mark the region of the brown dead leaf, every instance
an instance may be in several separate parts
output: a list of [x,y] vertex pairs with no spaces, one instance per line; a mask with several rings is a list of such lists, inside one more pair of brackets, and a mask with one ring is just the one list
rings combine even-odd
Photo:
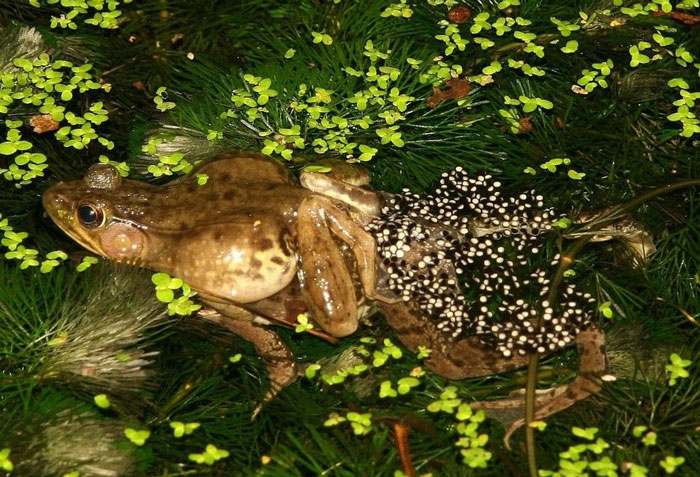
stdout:
[[452,78],[443,84],[449,89],[433,88],[433,95],[426,102],[429,108],[434,108],[443,102],[452,99],[459,99],[467,96],[471,90],[471,86],[468,79],[460,78]]
[[54,120],[50,114],[44,114],[42,115],[35,115],[30,118],[29,123],[35,133],[40,134],[57,130],[60,126],[59,123]]
[[519,122],[519,125],[518,134],[525,134],[531,132],[533,128],[532,116],[526,116],[522,118],[521,118]]
[[461,6],[450,9],[448,13],[448,20],[453,23],[460,24],[465,22],[469,20],[473,14],[471,9],[465,6]]

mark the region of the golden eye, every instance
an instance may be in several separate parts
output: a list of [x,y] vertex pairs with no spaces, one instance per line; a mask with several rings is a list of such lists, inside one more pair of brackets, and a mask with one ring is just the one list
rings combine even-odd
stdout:
[[86,227],[93,228],[101,226],[104,222],[104,215],[102,210],[91,204],[81,204],[78,208],[78,216],[80,223]]

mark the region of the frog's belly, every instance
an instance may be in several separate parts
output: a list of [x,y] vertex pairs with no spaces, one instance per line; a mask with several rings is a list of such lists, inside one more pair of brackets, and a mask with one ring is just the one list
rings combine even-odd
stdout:
[[[298,280],[294,280],[289,285],[279,292],[271,296],[256,302],[248,303],[242,306],[247,310],[252,312],[262,318],[257,318],[256,321],[261,323],[280,322],[288,323],[292,327],[298,325],[297,318],[300,313],[305,313],[313,320],[314,316],[310,314],[308,306],[304,300],[300,285]],[[362,321],[372,315],[377,311],[374,303],[360,294],[357,300],[357,316],[358,320]],[[268,319],[272,321],[263,320]]]
[[[219,239],[217,246],[210,246],[211,242],[195,240],[191,233],[178,247],[176,265],[173,270],[174,274],[189,283],[193,289],[228,302],[244,304],[258,301],[271,296],[288,286],[296,277],[298,259],[290,247],[264,246],[277,243],[279,236],[266,233],[263,229],[254,234],[240,234],[232,233],[229,238]],[[210,232],[202,227],[198,232],[215,239],[220,235],[216,230]]]

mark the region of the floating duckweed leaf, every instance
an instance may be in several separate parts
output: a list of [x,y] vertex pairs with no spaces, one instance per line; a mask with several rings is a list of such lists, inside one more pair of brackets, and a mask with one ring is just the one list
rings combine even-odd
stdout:
[[385,364],[388,359],[388,355],[380,351],[376,350],[373,353],[373,366],[378,367],[383,366],[381,365]]
[[610,446],[607,442],[600,438],[599,437],[596,441],[587,445],[586,448],[596,454],[600,454],[606,449],[610,447]]
[[364,413],[350,412],[345,415],[347,419],[351,424],[352,429],[353,427],[353,432],[357,435],[364,435],[370,432],[371,428],[371,413]]
[[99,259],[93,256],[86,256],[82,259],[81,263],[76,266],[76,270],[79,272],[85,271],[86,270],[91,266],[97,263],[98,263]]
[[205,185],[207,183],[208,179],[209,178],[207,174],[200,173],[196,173],[195,176],[197,180],[197,184],[201,186]]
[[666,456],[664,460],[660,462],[661,467],[664,469],[667,474],[671,474],[671,473],[675,472],[676,468],[683,464],[685,462],[685,458],[683,457]]
[[429,357],[432,352],[433,351],[425,346],[420,345],[419,344],[418,349],[417,359],[424,359],[428,357]]
[[491,457],[492,457],[492,453],[484,449],[479,447],[464,449],[460,451],[460,452],[464,459],[463,460],[465,464],[472,468],[486,468]]
[[547,425],[546,422],[540,420],[537,420],[530,422],[529,426],[538,430],[539,431],[543,431],[545,430]]
[[97,406],[103,409],[105,409],[109,408],[111,403],[106,394],[99,394],[94,396],[94,401]]
[[7,472],[11,472],[14,468],[13,464],[9,457],[11,450],[8,448],[3,448],[0,452],[0,467]]
[[537,37],[536,34],[532,33],[519,31],[515,31],[513,35],[516,39],[518,39],[527,43],[529,43]]
[[486,75],[492,75],[502,70],[502,66],[500,62],[496,61],[493,61],[487,66],[482,69],[482,73]]
[[49,346],[59,346],[66,343],[68,340],[69,336],[67,332],[65,331],[61,331],[52,339],[47,342],[48,347]]
[[567,54],[575,53],[578,49],[579,43],[575,40],[569,40],[561,49],[561,51]]
[[612,318],[614,315],[614,313],[611,306],[613,302],[607,301],[601,304],[600,303],[598,310],[607,318]]
[[229,456],[229,452],[225,450],[219,449],[212,444],[208,444],[204,452],[200,454],[189,454],[188,458],[193,461],[199,464],[205,464],[211,466],[217,461],[221,459],[225,458]]
[[471,418],[473,414],[473,410],[469,404],[463,403],[465,404],[460,404],[455,415],[455,419],[462,421],[467,420]]
[[383,353],[390,356],[394,359],[399,359],[402,357],[402,353],[401,349],[394,345],[392,341],[388,338],[384,340],[384,347],[382,350]]
[[677,87],[685,90],[689,88],[689,86],[687,82],[682,78],[672,78],[667,83],[669,87]]
[[347,419],[337,413],[331,413],[328,418],[324,423],[324,427],[329,427],[334,426],[346,421]]
[[307,315],[302,313],[297,316],[297,322],[299,323],[294,330],[298,333],[306,332],[314,328],[312,323],[310,323]]
[[361,155],[357,158],[362,161],[367,161],[371,160],[378,151],[378,149],[373,147],[362,144],[358,147],[361,153]]
[[420,380],[414,377],[405,377],[398,380],[397,389],[399,394],[404,395],[408,393],[412,388],[420,385]]
[[434,413],[437,412],[443,412],[450,413],[454,412],[454,409],[461,404],[461,399],[440,399],[442,400],[435,401],[431,403],[427,406],[427,410]]
[[393,389],[391,381],[383,381],[380,386],[379,397],[382,398],[390,397],[392,398],[397,396],[397,390]]
[[322,43],[327,46],[331,45],[333,42],[333,40],[331,36],[325,33],[317,32],[313,31],[311,32],[313,40],[313,43],[316,44]]
[[185,435],[189,435],[193,433],[196,429],[200,427],[200,423],[196,422],[188,423],[183,423],[178,421],[170,422],[170,426],[173,430],[174,437],[179,438],[183,437]]
[[229,362],[234,363],[239,363],[242,358],[242,354],[240,353],[238,353],[230,357],[229,358]]
[[156,296],[158,300],[164,303],[169,303],[173,301],[175,297],[174,292],[173,290],[169,289],[159,289],[161,290],[156,290]]
[[309,379],[313,379],[321,368],[322,367],[318,364],[314,363],[307,366],[304,372],[306,377]]
[[648,446],[652,446],[656,445],[657,439],[657,433],[652,431],[651,431],[647,433],[646,433],[642,439],[642,441],[643,445]]
[[685,368],[689,367],[693,363],[689,360],[686,360],[681,358],[677,353],[672,353],[669,358],[670,360],[670,364],[667,364],[665,368],[669,375],[669,385],[674,386],[677,382],[677,378],[685,378],[689,377],[689,372]]
[[40,272],[43,273],[47,273],[51,272],[54,268],[60,264],[60,262],[56,260],[46,260],[42,262],[41,263],[40,268]]
[[148,438],[150,437],[150,430],[137,430],[130,428],[126,428],[124,431],[124,435],[134,444],[138,446],[143,446]]
[[46,257],[49,259],[54,260],[66,260],[69,256],[64,252],[60,250],[55,250],[57,251],[52,251],[48,253],[47,253]]
[[587,428],[573,427],[571,432],[576,436],[585,439],[589,440],[593,440],[598,431],[598,428],[594,427]]
[[10,142],[2,142],[4,143],[0,143],[0,154],[5,155],[10,155],[14,154],[17,150],[17,148],[15,144]]

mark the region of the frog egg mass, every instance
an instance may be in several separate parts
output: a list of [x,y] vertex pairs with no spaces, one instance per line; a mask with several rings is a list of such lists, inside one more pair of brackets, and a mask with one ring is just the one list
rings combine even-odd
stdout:
[[[437,187],[423,197],[405,190],[399,195],[385,195],[380,215],[369,224],[368,229],[375,237],[383,278],[379,284],[407,302],[412,302],[427,319],[434,320],[440,330],[454,337],[476,335],[485,346],[498,350],[505,357],[521,354],[550,352],[571,344],[580,330],[591,322],[594,300],[590,294],[579,292],[573,284],[563,284],[558,306],[553,307],[546,300],[551,272],[532,267],[528,259],[541,253],[543,234],[551,229],[558,217],[549,209],[544,209],[543,197],[532,191],[514,196],[503,195],[500,183],[487,174],[470,177],[461,167],[442,175]],[[543,316],[544,326],[538,327],[538,317]],[[556,256],[550,265],[556,265],[560,257]]]

